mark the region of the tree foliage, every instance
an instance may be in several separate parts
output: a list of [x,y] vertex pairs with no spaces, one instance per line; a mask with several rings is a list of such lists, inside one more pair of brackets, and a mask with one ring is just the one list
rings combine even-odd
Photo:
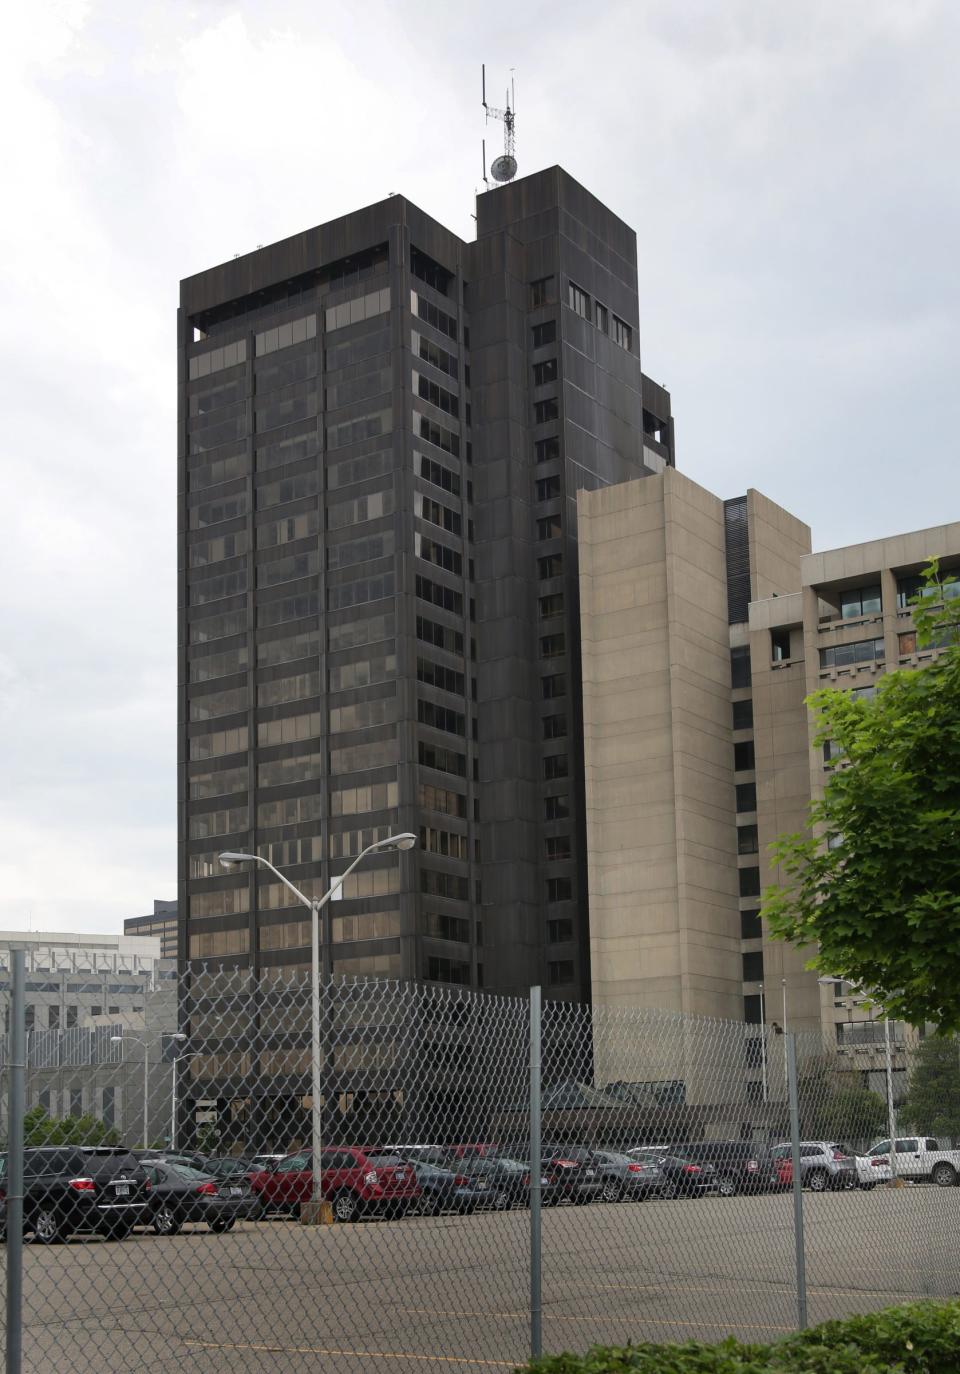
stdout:
[[913,606],[919,647],[942,646],[942,654],[925,668],[892,671],[880,680],[872,700],[834,689],[821,690],[807,700],[817,721],[816,745],[832,742],[841,756],[820,798],[811,804],[807,832],[783,836],[771,847],[782,883],[765,891],[762,911],[772,935],[819,950],[809,966],[827,975],[843,978],[869,992],[888,1014],[916,1025],[931,1022],[944,1032],[960,1028],[960,604],[952,594],[959,582],[942,583],[935,559],[927,569],[927,588]]
[[900,1115],[901,1121],[910,1123],[917,1131],[936,1136],[960,1137],[960,1040],[954,1037],[928,1036],[920,1045],[908,1079],[908,1096],[901,1109]]
[[24,1114],[24,1145],[30,1147],[60,1145],[114,1145],[120,1142],[119,1133],[113,1128],[108,1128],[103,1121],[89,1114],[58,1119],[52,1117],[39,1105]]
[[825,1058],[804,1065],[798,1075],[798,1092],[803,1134],[812,1139],[851,1143],[863,1139],[873,1139],[887,1129],[887,1107],[884,1098],[866,1087],[859,1072],[840,1070],[833,1059]]

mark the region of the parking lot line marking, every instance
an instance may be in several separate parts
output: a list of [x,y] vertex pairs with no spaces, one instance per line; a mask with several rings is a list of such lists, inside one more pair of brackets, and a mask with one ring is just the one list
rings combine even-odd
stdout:
[[253,1343],[203,1341],[186,1339],[183,1343],[190,1347],[211,1350],[255,1351],[264,1353],[289,1354],[313,1354],[337,1357],[353,1357],[365,1359],[406,1360],[453,1365],[464,1365],[515,1370],[517,1362],[485,1359],[480,1358],[422,1354],[413,1352],[397,1352],[341,1349],[307,1346]]

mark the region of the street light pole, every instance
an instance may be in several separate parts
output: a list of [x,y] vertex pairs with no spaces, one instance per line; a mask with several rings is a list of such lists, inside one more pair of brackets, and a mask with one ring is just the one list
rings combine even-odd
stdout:
[[[143,1052],[143,1146],[144,1150],[149,1149],[149,1132],[148,1121],[149,1099],[149,1049],[146,1035],[142,1037],[122,1033],[110,1037],[112,1043],[118,1043],[122,1045],[125,1040],[130,1040],[142,1046]],[[171,1033],[169,1038],[179,1041],[183,1041],[187,1038],[184,1032]]]
[[765,1001],[764,985],[761,981],[759,986],[761,1021],[761,1056],[762,1078],[762,1094],[764,1105],[768,1102],[767,1060],[766,1051]]
[[[410,850],[417,844],[417,837],[411,833],[401,833],[377,841],[363,849],[341,875],[334,879],[326,893],[319,899],[307,897],[268,860],[259,855],[228,851],[220,854],[219,859],[222,866],[229,869],[242,862],[253,862],[267,869],[311,912],[311,1043],[312,1145],[311,1206],[306,1217],[311,1223],[321,1219],[322,1200],[321,1158],[322,1154],[322,1075],[321,1052],[320,914],[353,870],[370,854]],[[329,938],[324,943],[328,977],[332,975],[332,952]]]
[[[885,1072],[886,1087],[888,1132],[890,1141],[889,1160],[891,1175],[891,1184],[897,1184],[896,1145],[896,1114],[894,1101],[891,1035],[889,1018],[885,1014],[884,1021]],[[852,1000],[839,1003],[849,1009],[863,1008],[870,1005]],[[823,986],[842,981],[831,977],[821,977],[816,981]]]
[[195,1051],[178,1056],[172,1060],[171,1113],[170,1138],[170,1149],[175,1151],[177,1143],[177,1070],[180,1063],[197,1056],[200,1052]]

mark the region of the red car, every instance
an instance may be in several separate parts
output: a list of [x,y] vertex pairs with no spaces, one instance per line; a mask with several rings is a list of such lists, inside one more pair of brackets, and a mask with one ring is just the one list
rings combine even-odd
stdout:
[[[348,1223],[363,1215],[401,1215],[420,1201],[421,1193],[413,1166],[394,1156],[369,1153],[357,1147],[338,1147],[323,1151],[321,1184],[323,1198],[331,1203],[335,1220]],[[250,1175],[250,1184],[264,1211],[281,1211],[296,1215],[312,1194],[313,1180],[311,1151],[303,1151],[281,1159],[267,1168]]]

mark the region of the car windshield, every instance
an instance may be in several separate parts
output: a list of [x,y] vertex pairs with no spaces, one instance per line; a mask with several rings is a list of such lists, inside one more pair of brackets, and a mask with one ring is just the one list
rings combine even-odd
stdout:
[[368,1163],[376,1167],[404,1166],[405,1161],[397,1155],[376,1155],[368,1157]]
[[190,1181],[199,1180],[210,1180],[210,1175],[189,1165],[178,1163],[167,1163],[165,1166],[169,1173],[176,1176]]

